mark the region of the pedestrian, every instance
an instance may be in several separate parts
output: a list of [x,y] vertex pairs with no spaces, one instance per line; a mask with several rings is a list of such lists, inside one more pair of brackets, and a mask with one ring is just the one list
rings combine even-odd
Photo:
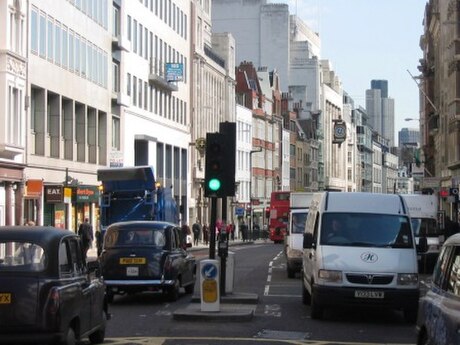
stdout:
[[201,225],[199,220],[197,219],[195,223],[192,226],[193,238],[193,242],[195,246],[198,246],[199,242],[199,240],[201,232]]
[[181,228],[182,240],[182,244],[183,242],[184,249],[192,246],[192,243],[190,239],[191,233],[190,226],[189,228],[188,224],[184,223]]
[[97,256],[99,257],[100,256],[102,252],[103,242],[103,236],[101,231],[97,229],[95,237],[97,237],[96,238]]
[[203,239],[205,243],[205,245],[208,245],[209,243],[209,228],[207,224],[205,224],[207,223],[203,224],[202,230],[203,234]]
[[86,260],[87,256],[87,253],[94,239],[93,231],[93,227],[92,226],[89,222],[89,218],[85,218],[83,223],[81,223],[78,230],[78,234],[80,237],[84,259]]
[[248,229],[247,226],[243,220],[242,223],[240,226],[241,231],[242,235],[242,238],[243,242],[246,242],[247,238],[247,233]]

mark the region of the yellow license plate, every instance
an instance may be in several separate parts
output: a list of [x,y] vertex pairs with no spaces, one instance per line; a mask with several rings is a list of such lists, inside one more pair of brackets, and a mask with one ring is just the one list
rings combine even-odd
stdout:
[[11,293],[0,293],[0,304],[11,304]]
[[133,264],[145,264],[146,262],[146,258],[142,258],[138,257],[140,258],[120,258],[120,264],[124,265]]

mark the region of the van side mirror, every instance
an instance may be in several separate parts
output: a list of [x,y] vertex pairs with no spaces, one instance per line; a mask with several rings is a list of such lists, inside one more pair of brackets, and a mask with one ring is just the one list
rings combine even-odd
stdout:
[[304,233],[303,240],[303,248],[306,249],[311,249],[315,247],[315,246],[312,233]]
[[424,253],[428,251],[428,243],[427,238],[423,236],[419,238],[419,242],[417,246],[417,252],[420,253]]

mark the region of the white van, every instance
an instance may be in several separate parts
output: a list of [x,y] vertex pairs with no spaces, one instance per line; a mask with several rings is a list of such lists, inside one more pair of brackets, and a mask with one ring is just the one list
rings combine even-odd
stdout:
[[405,201],[409,211],[416,243],[418,246],[419,238],[422,237],[426,237],[428,246],[427,252],[419,253],[419,273],[431,273],[440,251],[440,249],[444,241],[444,229],[442,229],[438,223],[438,199],[437,195],[407,194],[401,194]]
[[303,238],[306,220],[310,203],[314,194],[310,192],[292,192],[290,196],[290,201],[289,218],[286,236],[285,235],[284,250],[286,260],[287,278],[295,278],[295,274],[301,271],[302,266]]
[[343,306],[370,306],[387,307],[403,310],[406,321],[415,322],[417,316],[419,293],[419,286],[416,249],[409,216],[405,202],[399,195],[391,194],[324,192],[313,195],[304,233],[302,266],[303,304],[310,304],[312,318],[321,319],[325,308],[339,308]]

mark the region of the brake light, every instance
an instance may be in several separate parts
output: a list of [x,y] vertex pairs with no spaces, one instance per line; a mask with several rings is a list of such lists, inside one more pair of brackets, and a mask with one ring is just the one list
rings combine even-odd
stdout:
[[48,312],[51,314],[55,314],[58,312],[60,305],[60,296],[59,292],[57,288],[52,288],[50,291],[49,295],[48,304]]

